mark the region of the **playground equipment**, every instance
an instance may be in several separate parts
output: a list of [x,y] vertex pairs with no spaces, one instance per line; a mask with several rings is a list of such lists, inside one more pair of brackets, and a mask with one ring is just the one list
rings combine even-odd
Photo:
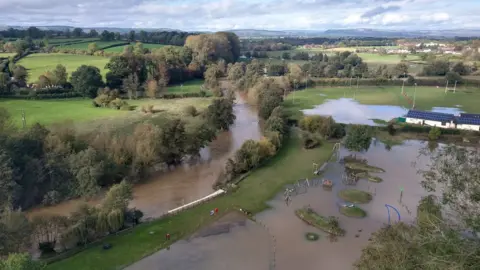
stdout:
[[322,182],[323,187],[328,188],[332,188],[333,184],[334,183],[330,180],[326,179],[325,178]]
[[398,221],[397,221],[398,223],[401,219],[401,217],[399,211],[394,207],[388,204],[385,204],[386,209],[387,207],[388,217],[388,225],[391,225],[390,212],[390,208],[391,208],[396,212],[398,217]]

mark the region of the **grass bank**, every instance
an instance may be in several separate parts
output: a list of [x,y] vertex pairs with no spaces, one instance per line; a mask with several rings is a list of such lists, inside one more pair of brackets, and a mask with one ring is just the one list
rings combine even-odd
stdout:
[[345,234],[345,230],[340,227],[337,220],[335,218],[322,216],[311,209],[307,207],[303,207],[305,208],[295,210],[295,213],[299,218],[308,224],[326,232],[338,236],[342,236]]
[[[27,125],[31,125],[38,122],[46,125],[71,120],[75,123],[107,118],[114,118],[123,117],[141,113],[137,111],[123,111],[106,108],[96,108],[92,106],[92,101],[88,99],[49,100],[22,100],[0,99],[0,107],[6,108],[10,114],[16,126],[22,126],[22,109],[25,113]],[[163,99],[144,99],[128,101],[130,105],[139,107],[143,105],[153,105],[156,111],[180,114],[186,106],[193,105],[199,110],[208,106],[211,102],[211,98],[184,98],[182,99],[167,100]]]
[[355,189],[344,189],[339,192],[338,195],[340,198],[348,202],[355,203],[363,204],[368,203],[372,200],[372,196],[370,193],[363,191]]
[[[361,104],[378,105],[392,105],[410,108],[411,104],[408,101],[401,93],[401,87],[390,86],[386,87],[370,86],[362,86],[358,89],[355,87],[322,87],[311,87],[305,90],[295,92],[288,95],[284,104],[285,108],[293,118],[299,119],[304,114],[299,110],[306,109],[310,109],[325,102],[327,99],[354,98]],[[468,92],[457,91],[456,93],[451,93],[445,94],[444,88],[428,87],[417,87],[416,94],[416,108],[422,110],[430,110],[435,107],[447,107],[454,108],[461,104],[460,109],[470,113],[480,113],[480,106],[478,106],[478,100],[480,100],[480,90],[476,90]],[[409,86],[404,89],[406,94],[413,100],[414,87]]]
[[[258,213],[268,207],[266,202],[275,196],[287,184],[312,175],[311,163],[314,161],[318,163],[323,163],[329,158],[333,145],[332,143],[326,143],[320,148],[309,150],[304,150],[297,135],[293,134],[290,138],[286,139],[285,144],[275,157],[270,160],[262,167],[254,171],[240,183],[240,187],[234,193],[223,196],[174,216],[144,224],[127,233],[109,237],[104,241],[112,244],[112,249],[103,251],[101,243],[64,260],[48,265],[47,270],[62,270],[67,269],[72,270],[81,269],[102,270],[119,269],[135,262],[169,245],[174,241],[189,235],[201,226],[208,224],[214,220],[209,215],[209,211],[214,208],[224,211],[237,206],[248,210],[254,213]],[[171,233],[172,241],[167,242],[164,238],[166,233]]]
[[366,217],[367,214],[364,210],[357,206],[355,206],[349,207],[345,206],[340,208],[340,213],[348,217],[362,218]]
[[100,70],[104,80],[107,72],[105,65],[109,62],[109,58],[99,56],[66,54],[54,53],[49,54],[47,53],[30,54],[29,56],[22,58],[17,64],[24,66],[29,72],[28,82],[32,83],[37,81],[39,76],[44,74],[47,71],[53,71],[58,64],[63,64],[66,68],[70,78],[71,74],[75,71],[82,65],[89,65],[97,67]]

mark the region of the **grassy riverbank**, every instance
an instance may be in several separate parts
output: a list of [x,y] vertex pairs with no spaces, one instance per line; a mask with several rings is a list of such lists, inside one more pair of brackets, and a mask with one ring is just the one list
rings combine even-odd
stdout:
[[[119,269],[137,261],[144,257],[168,246],[174,241],[187,236],[200,227],[210,223],[215,220],[209,216],[209,211],[214,208],[219,208],[221,212],[236,207],[240,207],[255,213],[259,212],[267,208],[266,202],[275,196],[283,188],[285,184],[292,183],[299,179],[312,176],[312,161],[321,164],[329,158],[333,145],[332,143],[324,143],[320,149],[304,150],[301,146],[300,140],[296,134],[292,134],[291,138],[287,139],[284,146],[275,157],[270,160],[262,167],[256,170],[240,183],[240,188],[234,193],[223,196],[199,206],[185,211],[175,216],[141,225],[127,233],[109,237],[103,242],[64,260],[52,264],[47,267],[48,270],[62,270],[67,269],[72,270],[83,269],[100,270]],[[103,251],[101,243],[108,243],[112,244],[112,249]],[[173,236],[171,242],[166,242],[164,237],[167,232]]]

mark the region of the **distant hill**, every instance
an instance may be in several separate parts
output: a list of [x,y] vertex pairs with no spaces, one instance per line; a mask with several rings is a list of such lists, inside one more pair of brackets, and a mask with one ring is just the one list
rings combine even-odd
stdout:
[[375,37],[398,38],[430,37],[476,37],[480,37],[480,29],[462,29],[440,30],[385,30],[361,28],[359,29],[330,29],[325,31],[315,30],[288,30],[274,31],[266,30],[244,29],[226,30],[235,33],[240,37],[247,38],[272,37],[284,37],[288,36],[303,37]]
[[[320,30],[273,30],[251,29],[233,29],[224,31],[236,33],[240,38],[267,38],[290,37],[372,37],[399,38],[432,37],[480,37],[480,29],[456,29],[434,30],[389,30],[360,28],[354,29],[329,29],[324,31]],[[163,28],[124,28],[102,27],[83,27],[82,29],[87,32],[94,28],[98,32],[106,31],[126,33],[132,30],[138,32],[143,30],[148,32],[169,31],[187,32],[179,29]],[[74,27],[68,26],[36,26],[40,29],[45,30],[62,30],[69,29],[73,31]],[[25,29],[29,27],[25,26],[14,26],[0,25],[0,30],[4,30],[8,28]],[[198,33],[208,33],[214,31],[194,31]]]

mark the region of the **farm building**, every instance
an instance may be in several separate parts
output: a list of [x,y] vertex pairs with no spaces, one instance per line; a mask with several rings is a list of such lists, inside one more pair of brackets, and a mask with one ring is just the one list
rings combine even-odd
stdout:
[[462,113],[459,115],[461,116],[456,118],[457,129],[470,130],[480,131],[480,114],[466,114]]
[[413,110],[409,110],[405,118],[405,123],[433,126],[443,128],[454,128],[458,129],[467,130],[480,131],[480,114],[469,114],[461,113],[459,117],[452,114],[432,112]]
[[423,125],[434,126],[444,128],[455,128],[455,122],[454,124],[455,116],[452,114],[441,113],[413,110],[409,110],[406,116],[406,123],[417,124]]

